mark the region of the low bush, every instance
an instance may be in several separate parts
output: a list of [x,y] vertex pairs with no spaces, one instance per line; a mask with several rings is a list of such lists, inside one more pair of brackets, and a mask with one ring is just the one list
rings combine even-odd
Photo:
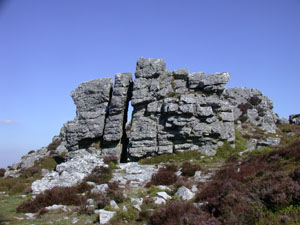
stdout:
[[48,146],[49,147],[47,147],[50,152],[54,153],[54,152],[61,143],[63,141],[61,139],[57,138],[58,139],[53,139],[55,140],[51,142]]
[[[260,221],[266,221],[260,219],[268,216],[268,212],[272,211],[272,215],[280,215],[276,213],[287,207],[299,205],[300,201],[300,186],[298,182],[299,173],[300,169],[295,168],[299,161],[300,144],[296,142],[285,148],[263,152],[260,154],[252,154],[241,162],[235,161],[228,163],[215,174],[211,182],[207,183],[197,195],[196,202],[208,202],[201,209],[212,215],[223,224],[255,224]],[[291,168],[294,168],[291,173]]]
[[105,156],[104,159],[104,163],[106,164],[110,164],[111,162],[115,164],[118,164],[119,160],[117,156],[113,155],[109,156]]
[[177,176],[174,171],[170,170],[170,168],[168,167],[163,167],[165,168],[160,168],[158,172],[157,173],[152,175],[151,180],[147,185],[149,187],[152,185],[170,185],[174,184],[177,180]]
[[96,167],[95,167],[91,174],[84,179],[84,181],[90,181],[99,184],[108,183],[109,181],[112,177],[112,169],[109,167],[100,166]]
[[75,190],[79,193],[84,193],[90,191],[93,187],[93,186],[88,184],[88,183],[84,181],[82,182],[77,186],[76,187],[77,190]]
[[151,216],[150,215],[150,220],[151,224],[156,225],[190,225],[194,224],[201,225],[220,225],[221,223],[214,218],[209,215],[208,213],[201,211],[192,204],[192,203],[180,201],[171,201],[168,205],[153,212]]
[[298,167],[292,172],[291,177],[294,181],[298,182],[299,185],[300,183],[300,167]]
[[90,196],[90,197],[94,199],[95,204],[96,208],[101,209],[102,209],[106,206],[110,204],[110,200],[111,200],[107,195],[99,194],[94,194]]
[[0,168],[0,177],[4,177],[6,170],[4,168]]
[[[121,224],[116,222],[121,221],[122,221],[122,224],[126,223],[137,220],[139,216],[139,213],[136,208],[130,207],[126,210],[128,211],[118,210],[115,216],[110,220],[110,224]],[[130,222],[129,224],[131,224]]]
[[199,165],[194,165],[189,162],[186,162],[182,164],[181,169],[182,167],[181,171],[183,176],[187,176],[190,177],[195,175],[195,172],[201,170],[201,166]]
[[77,188],[75,187],[54,187],[53,189],[47,190],[43,193],[41,193],[34,198],[27,201],[23,203],[16,208],[17,212],[21,212],[25,213],[26,212],[35,213],[42,209],[42,208],[56,204],[73,205],[80,205],[85,201],[86,201],[85,197],[82,196],[77,194]]

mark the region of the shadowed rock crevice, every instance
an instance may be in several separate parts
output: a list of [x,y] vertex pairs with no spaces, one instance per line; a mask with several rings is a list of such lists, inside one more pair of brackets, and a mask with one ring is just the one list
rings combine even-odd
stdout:
[[[126,156],[128,142],[125,129],[126,123],[127,121],[128,105],[131,98],[132,80],[132,73],[124,73],[120,74],[117,74],[115,78],[115,83],[108,111],[108,115],[105,121],[105,125],[102,146],[102,155],[115,155],[119,157],[122,161],[127,159],[127,154]],[[124,149],[123,158],[121,156]]]
[[122,130],[123,128],[123,134],[121,139],[121,143],[122,149],[120,160],[121,163],[124,163],[128,161],[128,151],[129,137],[127,136],[126,127],[128,116],[129,110],[129,105],[131,104],[132,92],[133,82],[131,82],[129,87],[128,90],[127,96],[126,107],[124,113],[123,121],[123,125]]

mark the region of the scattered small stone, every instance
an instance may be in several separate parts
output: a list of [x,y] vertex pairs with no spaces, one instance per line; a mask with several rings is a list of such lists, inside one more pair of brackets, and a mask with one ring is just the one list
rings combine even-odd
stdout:
[[18,220],[20,221],[25,219],[22,217],[13,217]]
[[133,198],[132,197],[131,202],[139,205],[142,205],[143,201],[143,198]]
[[203,173],[200,171],[196,171],[194,175],[194,180],[196,181],[200,181],[201,177],[202,178],[201,174]]
[[79,220],[79,219],[75,217],[75,218],[72,219],[72,224],[76,224]]
[[92,199],[87,199],[87,204],[90,205],[94,205],[94,200]]
[[108,190],[109,189],[108,184],[100,184],[102,185],[98,185],[94,187],[91,191],[91,193],[96,194],[106,194]]
[[89,181],[87,181],[87,184],[94,187],[96,186],[96,183]]
[[180,170],[175,173],[177,176],[180,176],[182,173]]
[[61,210],[65,212],[69,211],[69,208],[67,206],[63,205],[58,205],[54,204],[54,205],[46,207],[44,208],[50,211],[53,210]]
[[115,201],[113,200],[110,201],[110,207],[111,205],[112,209],[117,209],[115,210],[119,209],[119,207]]
[[3,225],[9,225],[10,223],[6,221],[5,222],[1,222],[0,224]]
[[25,219],[36,219],[37,214],[31,213],[25,213],[24,215]]
[[110,220],[114,216],[116,212],[104,210],[102,209],[100,210],[99,211],[99,216],[100,224],[107,224]]
[[172,190],[167,186],[165,185],[158,185],[157,187],[161,190],[170,191]]
[[163,198],[159,197],[153,197],[154,203],[158,205],[165,204],[166,202],[167,201]]
[[183,186],[182,187],[181,186],[175,194],[176,197],[177,195],[180,199],[181,200],[188,200],[192,199],[195,195],[195,193],[194,193],[189,189]]
[[191,191],[194,192],[194,193],[198,191],[197,185],[193,185]]
[[123,211],[126,212],[128,210],[126,206],[124,205],[122,208]]
[[43,177],[47,175],[50,171],[47,169],[42,169],[41,172],[41,176]]
[[86,225],[91,224],[93,224],[93,221],[91,219],[87,219],[84,224]]
[[140,212],[141,210],[141,209],[140,205],[136,204],[132,206]]
[[28,196],[24,195],[21,195],[22,198],[26,198]]
[[158,192],[157,195],[162,198],[166,200],[173,198],[165,192]]

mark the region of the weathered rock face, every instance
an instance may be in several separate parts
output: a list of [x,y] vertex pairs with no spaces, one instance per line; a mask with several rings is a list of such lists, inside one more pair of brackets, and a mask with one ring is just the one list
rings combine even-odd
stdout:
[[103,135],[105,120],[108,107],[111,96],[113,81],[111,78],[104,78],[86,82],[79,85],[71,94],[72,97],[77,107],[76,112],[77,115],[73,121],[69,121],[64,125],[62,133],[65,137],[67,144],[68,149],[72,150],[76,150],[82,147],[86,147],[91,143],[95,142],[95,139],[100,139]]
[[31,186],[33,193],[39,193],[52,188],[56,186],[66,187],[67,186],[72,186],[80,183],[86,176],[90,174],[95,167],[103,165],[103,160],[98,157],[97,151],[91,152],[82,149],[77,151],[67,153],[68,158],[67,162],[62,163],[57,166],[55,171],[49,173],[41,179],[34,182]]
[[176,71],[170,71],[166,70],[165,62],[161,59],[148,59],[140,58],[137,64],[136,77],[133,87],[132,100],[132,104],[134,108],[132,119],[131,130],[128,152],[130,157],[135,158],[139,158],[151,155],[167,153],[171,153],[181,150],[198,150],[206,154],[211,155],[215,153],[218,145],[222,145],[224,141],[234,142],[234,120],[231,106],[224,100],[220,97],[230,77],[228,73],[221,73],[204,76],[204,73],[194,73],[190,74],[187,69],[180,69]]
[[289,120],[290,124],[295,124],[300,125],[300,114],[293,114],[289,116]]
[[[125,149],[127,147],[127,143],[126,132],[124,132],[127,119],[128,105],[131,97],[132,81],[132,73],[124,73],[122,74],[117,74],[115,78],[115,83],[110,103],[108,112],[108,116],[105,121],[105,124],[102,147],[103,145],[102,153],[105,155],[117,155],[121,158],[121,151],[124,145]],[[127,155],[124,156],[126,161]]]
[[277,119],[276,115],[272,111],[273,107],[273,103],[267,96],[263,96],[262,92],[256,89],[250,88],[252,89],[244,88],[232,88],[225,90],[223,95],[224,99],[228,101],[234,108],[233,110],[234,114],[234,119],[243,122],[247,122],[255,126],[257,126],[269,133],[276,133],[276,123]]

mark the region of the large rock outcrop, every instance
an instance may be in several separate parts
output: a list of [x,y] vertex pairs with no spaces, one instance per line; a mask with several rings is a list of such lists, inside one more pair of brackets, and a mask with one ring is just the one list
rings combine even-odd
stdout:
[[253,88],[249,89],[250,88],[234,88],[226,89],[223,95],[224,99],[228,101],[233,107],[234,117],[235,120],[239,120],[243,123],[249,123],[260,128],[268,133],[276,133],[276,126],[277,116],[273,112],[273,103],[267,96],[263,96],[262,92],[257,89]]
[[[98,148],[102,155],[116,155],[125,161],[129,158],[136,159],[152,155],[188,150],[197,150],[209,155],[214,155],[218,147],[226,141],[233,143],[235,139],[234,134],[234,120],[232,108],[222,96],[226,84],[230,78],[229,73],[219,73],[207,75],[203,73],[189,73],[187,69],[181,69],[174,71],[167,70],[164,60],[139,58],[135,74],[136,80],[132,82],[132,74],[126,73],[116,75],[114,88],[112,88],[112,79],[100,79],[83,83],[73,91],[71,95],[77,107],[77,115],[75,119],[66,123],[62,129],[61,134],[69,150],[77,150],[83,148]],[[125,126],[127,121],[128,105],[132,100],[133,112],[131,124],[130,137],[126,137]]]
[[234,120],[231,106],[224,100],[220,97],[230,77],[228,73],[218,73],[205,76],[204,73],[189,73],[187,69],[180,69],[176,71],[172,71],[166,70],[165,62],[161,59],[148,59],[140,58],[137,64],[136,77],[133,87],[132,100],[132,104],[134,108],[132,119],[131,130],[128,152],[130,157],[135,158],[139,158],[151,155],[167,153],[171,153],[182,150],[198,150],[206,154],[211,155],[215,154],[217,147],[226,141],[230,142],[234,142]]

